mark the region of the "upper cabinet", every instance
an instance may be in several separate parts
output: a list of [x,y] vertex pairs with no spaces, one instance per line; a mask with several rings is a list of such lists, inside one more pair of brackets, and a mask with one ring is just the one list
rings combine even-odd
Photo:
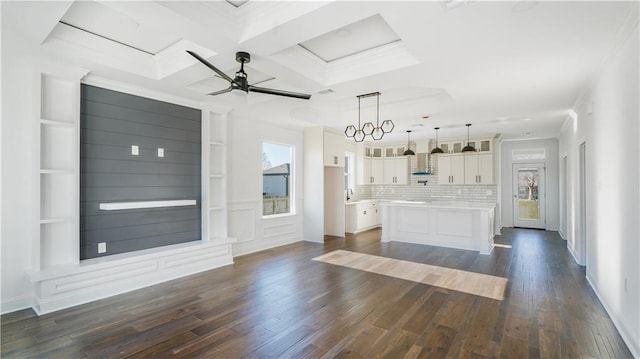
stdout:
[[384,184],[391,184],[395,185],[402,184],[409,184],[409,162],[407,156],[400,156],[402,157],[390,158],[385,158],[383,161],[383,172]]
[[[493,152],[494,140],[491,138],[477,139],[443,142],[439,144],[445,153],[437,156],[438,162],[438,174],[439,184],[444,185],[460,185],[464,184],[487,185],[495,184],[494,179],[494,157]],[[462,153],[462,149],[467,143],[476,148],[476,152],[466,153]]]
[[493,153],[493,145],[494,141],[490,138],[480,139],[473,139],[473,138],[468,141],[466,140],[447,141],[441,142],[438,144],[445,154],[457,154],[462,153],[462,149],[468,143],[474,147],[475,147],[477,152],[488,153]]
[[473,153],[465,154],[465,184],[493,184],[493,155],[488,153],[481,153]]
[[386,158],[390,158],[394,157],[403,156],[404,153],[406,149],[406,145],[399,145],[397,146],[389,146],[384,148],[384,157]]
[[324,166],[337,167],[344,167],[345,139],[345,135],[331,132],[324,130],[324,144],[323,148]]

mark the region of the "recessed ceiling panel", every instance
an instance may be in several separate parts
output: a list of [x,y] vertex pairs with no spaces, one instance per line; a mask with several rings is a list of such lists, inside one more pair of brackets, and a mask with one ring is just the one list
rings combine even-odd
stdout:
[[65,24],[126,46],[146,52],[154,55],[164,49],[180,40],[180,38],[169,32],[141,22],[131,16],[106,5],[93,1],[75,1],[60,21]]
[[330,62],[365,51],[389,44],[401,40],[398,36],[384,20],[380,15],[375,15],[364,19],[299,44],[300,46],[326,62]]

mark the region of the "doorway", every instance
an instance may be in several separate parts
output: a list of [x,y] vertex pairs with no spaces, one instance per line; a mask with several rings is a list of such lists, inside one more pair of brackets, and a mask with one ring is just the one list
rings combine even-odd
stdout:
[[545,213],[545,188],[544,184],[545,174],[545,168],[544,163],[528,163],[524,164],[513,164],[513,204],[512,208],[513,214],[513,223],[514,227],[545,229],[546,220]]

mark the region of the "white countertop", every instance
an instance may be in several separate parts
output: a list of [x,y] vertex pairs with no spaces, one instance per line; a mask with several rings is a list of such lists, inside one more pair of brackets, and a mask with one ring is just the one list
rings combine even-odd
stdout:
[[446,201],[417,201],[395,200],[387,201],[381,203],[381,205],[386,206],[403,206],[420,207],[437,208],[460,209],[475,209],[490,210],[496,207],[496,203],[468,202]]
[[367,199],[363,200],[358,200],[352,201],[352,200],[345,202],[345,205],[351,205],[367,203],[378,202],[383,202],[383,200],[371,199]]
[[463,209],[479,209],[490,210],[496,207],[495,203],[472,202],[454,201],[430,201],[406,200],[367,199],[363,200],[358,200],[345,202],[345,205],[350,205],[366,203],[377,202],[384,206],[404,206],[419,207],[440,208]]

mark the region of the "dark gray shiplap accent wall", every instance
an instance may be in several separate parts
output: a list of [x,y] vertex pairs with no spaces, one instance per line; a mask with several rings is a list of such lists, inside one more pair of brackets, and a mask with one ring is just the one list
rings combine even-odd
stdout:
[[[201,186],[201,114],[200,110],[82,84],[81,90],[80,183],[80,258],[84,259],[198,240],[201,236],[201,213],[200,208]],[[197,206],[109,211],[99,210],[99,203],[182,199],[197,199]],[[99,242],[106,242],[107,253],[98,254]],[[139,145],[139,156],[131,155],[131,145]],[[157,157],[157,148],[164,148],[164,158]]]

